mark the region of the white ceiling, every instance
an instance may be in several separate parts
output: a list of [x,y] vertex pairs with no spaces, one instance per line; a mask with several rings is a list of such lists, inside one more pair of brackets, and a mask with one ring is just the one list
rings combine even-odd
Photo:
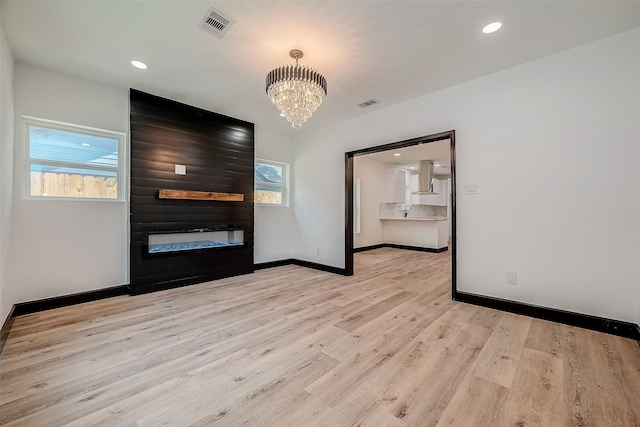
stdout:
[[[116,87],[134,88],[249,121],[268,129],[293,135],[350,118],[622,31],[640,26],[640,1],[594,1],[257,1],[5,1],[1,2],[2,24],[10,42],[16,60]],[[294,62],[287,54],[291,48],[301,48],[305,54],[300,63],[315,68],[328,79],[328,97],[302,129],[292,129],[265,96],[265,76],[273,68]],[[209,7],[214,6],[236,21],[226,36],[221,40],[196,27]],[[480,31],[483,25],[496,20],[504,22],[503,29],[487,36]],[[150,65],[147,71],[136,70],[128,63],[135,58]],[[356,105],[372,98],[381,103],[364,110]]]
[[[450,173],[450,139],[433,142],[403,148],[368,154],[364,155],[367,159],[374,160],[384,163],[392,167],[397,167],[405,169],[412,173],[418,173],[419,165],[419,160],[433,160],[435,165],[434,170],[435,174],[445,174]],[[361,157],[357,156],[356,160]]]

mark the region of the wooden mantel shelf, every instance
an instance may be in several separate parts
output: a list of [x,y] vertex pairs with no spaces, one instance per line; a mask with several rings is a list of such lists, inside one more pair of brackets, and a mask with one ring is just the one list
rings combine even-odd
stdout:
[[171,199],[194,200],[204,200],[227,201],[244,201],[244,194],[232,193],[203,192],[199,191],[185,191],[177,190],[161,189],[159,192],[159,199]]

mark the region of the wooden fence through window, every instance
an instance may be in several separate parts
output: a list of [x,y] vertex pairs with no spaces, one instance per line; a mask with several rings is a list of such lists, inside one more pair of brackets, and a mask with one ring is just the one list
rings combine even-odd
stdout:
[[254,190],[254,199],[255,203],[280,204],[282,203],[282,193],[273,191],[261,190]]
[[117,178],[71,174],[46,173],[38,172],[31,172],[31,188],[30,192],[31,196],[65,197],[78,198],[92,198],[117,199]]

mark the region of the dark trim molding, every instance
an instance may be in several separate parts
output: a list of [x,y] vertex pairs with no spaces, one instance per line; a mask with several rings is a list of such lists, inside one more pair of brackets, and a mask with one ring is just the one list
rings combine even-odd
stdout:
[[450,201],[451,205],[450,210],[450,233],[449,248],[451,252],[452,267],[451,274],[451,291],[452,299],[455,300],[457,291],[457,212],[456,201],[457,197],[456,188],[457,177],[456,152],[456,139],[455,130],[449,131],[450,144],[451,178],[451,197]]
[[372,245],[353,249],[353,253],[363,252],[366,251],[378,249],[386,247],[388,247],[387,244],[375,244],[377,245]]
[[13,324],[14,318],[14,312],[16,307],[17,306],[13,305],[9,312],[7,317],[4,322],[1,330],[0,331],[0,353],[1,353],[7,340],[10,331]]
[[640,341],[640,326],[633,323],[599,317],[556,309],[544,307],[513,301],[457,291],[455,300],[461,302],[482,306],[508,312],[555,322],[615,335]]
[[344,232],[345,238],[344,242],[345,254],[345,275],[350,276],[354,275],[354,259],[353,255],[354,237],[353,212],[354,208],[353,203],[353,191],[354,169],[354,161],[352,153],[345,153],[345,160],[345,227]]
[[354,253],[359,252],[382,248],[392,248],[409,250],[434,253],[439,253],[447,251],[449,247],[437,248],[429,248],[412,246],[384,243],[365,247],[355,248],[353,250]]
[[29,314],[46,310],[58,308],[92,301],[117,296],[129,294],[129,288],[127,284],[118,286],[56,297],[28,302],[19,303],[14,306],[13,317],[17,316]]
[[[456,242],[457,236],[456,229],[457,225],[456,216],[456,166],[455,143],[455,129],[430,135],[357,150],[345,153],[345,269],[345,275],[354,275],[353,254],[359,251],[353,248],[354,241],[353,224],[353,179],[354,157],[375,153],[415,146],[449,139],[450,143],[451,178],[451,228],[449,248],[452,259],[451,273],[452,299],[456,297],[457,269],[457,257]],[[400,248],[416,250],[412,247],[402,247]]]
[[[153,291],[163,290],[200,283],[198,280],[191,283],[167,283],[158,287],[156,286],[152,289],[137,289],[138,292],[133,292],[128,285],[124,285],[91,291],[22,303],[14,305],[9,315],[2,328],[2,342],[0,346],[3,345],[12,325],[14,317],[33,313],[92,301],[122,295],[137,295]],[[345,269],[297,259],[285,259],[270,262],[255,264],[254,267],[256,270],[288,265],[296,265],[309,268],[341,275],[345,275]],[[238,275],[252,273],[249,271],[244,272],[238,272]],[[222,277],[211,277],[210,280],[215,280]]]
[[303,260],[294,259],[293,262],[294,265],[305,267],[318,270],[336,274],[343,275],[347,276],[347,270],[344,268],[335,267],[317,263]]
[[304,260],[295,259],[291,258],[292,259],[287,259],[256,264],[254,266],[255,270],[284,266],[289,265],[295,265],[340,275],[348,275],[346,269],[344,268],[335,267]]
[[254,270],[258,270],[265,269],[290,265],[294,264],[294,259],[292,258],[288,258],[290,259],[285,259],[281,260],[266,262],[254,264]]
[[348,152],[346,155],[351,157],[355,156],[375,153],[398,149],[404,148],[427,143],[450,139],[455,136],[455,130],[451,130],[442,132],[400,141],[381,145]]

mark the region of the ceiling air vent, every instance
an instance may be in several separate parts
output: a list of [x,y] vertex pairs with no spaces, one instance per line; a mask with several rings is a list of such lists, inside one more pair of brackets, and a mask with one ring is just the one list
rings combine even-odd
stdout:
[[357,105],[362,108],[366,108],[378,103],[379,103],[379,101],[372,99]]
[[218,10],[212,7],[210,7],[199,23],[198,27],[211,34],[219,38],[223,38],[235,21],[225,14]]

